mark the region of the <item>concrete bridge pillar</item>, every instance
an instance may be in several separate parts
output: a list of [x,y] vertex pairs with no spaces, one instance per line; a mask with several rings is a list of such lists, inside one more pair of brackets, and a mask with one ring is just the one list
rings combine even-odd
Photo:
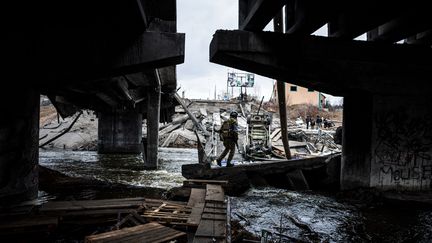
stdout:
[[343,146],[341,176],[341,189],[351,189],[361,187],[373,187],[384,190],[432,190],[432,116],[432,99],[426,95],[384,95],[380,94],[370,95],[364,94],[345,96],[344,103]]
[[149,169],[157,169],[158,165],[158,155],[159,135],[159,131],[160,111],[161,101],[160,86],[156,87],[154,91],[148,91],[147,108],[147,148],[145,162],[145,167]]
[[132,111],[116,111],[111,113],[105,112],[100,112],[98,115],[98,153],[123,153],[138,154],[143,151],[142,138],[142,114]]
[[39,130],[39,93],[32,90],[20,90],[20,94],[12,99],[8,99],[9,96],[3,91],[0,95],[0,105],[1,109],[0,122],[0,204],[5,203],[12,203],[36,198],[38,191],[38,152]]
[[349,189],[361,187],[369,187],[370,183],[371,152],[372,126],[372,96],[365,93],[361,93],[359,94],[354,94],[344,97],[343,131],[342,144],[343,145],[341,171],[341,189]]

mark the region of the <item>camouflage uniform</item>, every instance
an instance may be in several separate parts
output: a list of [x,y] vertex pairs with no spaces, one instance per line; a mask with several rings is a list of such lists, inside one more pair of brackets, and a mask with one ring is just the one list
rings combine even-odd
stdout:
[[217,163],[220,167],[222,159],[229,153],[228,159],[227,162],[227,166],[232,166],[231,161],[234,155],[235,151],[236,144],[238,139],[238,125],[237,120],[233,118],[229,118],[222,126],[220,137],[223,142],[225,149],[222,153],[217,160]]

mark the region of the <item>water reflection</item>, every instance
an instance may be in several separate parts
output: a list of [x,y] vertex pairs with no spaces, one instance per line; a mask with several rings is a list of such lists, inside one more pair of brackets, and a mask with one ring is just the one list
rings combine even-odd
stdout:
[[181,175],[181,166],[185,164],[197,162],[197,149],[159,148],[159,170],[144,170],[143,161],[140,155],[107,155],[98,154],[94,151],[52,151],[40,150],[39,157],[39,163],[43,166],[63,173],[70,176],[90,178],[110,182],[131,185],[169,189],[173,187],[181,186],[182,182],[185,178]]

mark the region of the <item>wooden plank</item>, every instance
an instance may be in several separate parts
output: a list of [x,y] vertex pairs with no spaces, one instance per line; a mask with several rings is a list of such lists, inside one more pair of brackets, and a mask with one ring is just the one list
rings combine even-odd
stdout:
[[85,242],[91,243],[108,242],[164,242],[176,239],[180,237],[185,237],[186,233],[175,230],[168,227],[163,226],[157,223],[152,222],[147,224],[122,229],[85,237]]
[[164,203],[161,205],[156,209],[151,212],[157,212],[162,208],[167,205]]
[[221,243],[228,242],[224,239],[211,239],[208,237],[202,237],[198,236],[193,239],[193,243],[210,243],[208,242],[215,243]]
[[44,212],[44,214],[54,216],[52,215],[61,216],[95,216],[112,215],[116,215],[119,213],[125,213],[123,214],[131,213],[136,210],[132,209],[103,209],[99,210],[86,210],[80,211],[76,210],[70,211],[50,211]]
[[279,140],[281,138],[282,134],[280,131],[279,133],[275,135],[276,136],[272,138],[272,141],[275,142]]
[[136,201],[122,202],[102,203],[100,204],[96,202],[74,201],[70,201],[68,202],[49,202],[41,206],[39,210],[41,211],[56,210],[73,210],[94,209],[115,208],[134,207],[138,207],[144,202],[142,201]]
[[221,186],[219,185],[207,184],[206,190],[206,194],[205,201],[208,202],[224,202],[225,199],[224,192]]
[[[166,205],[162,208],[160,208],[160,211],[172,210],[189,211],[190,211],[192,207],[188,206],[176,206]],[[150,205],[147,209],[148,211],[153,210],[159,209],[160,205]]]
[[145,199],[145,204],[152,205],[160,205],[164,203],[170,206],[177,206],[181,207],[182,206],[186,206],[187,204],[187,202],[175,201],[162,200],[156,199]]
[[204,203],[197,203],[196,202],[195,207],[192,208],[192,211],[188,218],[187,223],[191,225],[195,225],[198,226],[200,222],[202,213],[203,213],[204,207]]
[[213,208],[205,207],[203,211],[204,213],[219,214],[226,214],[227,212],[226,208]]
[[201,220],[205,219],[212,220],[217,220],[226,222],[227,218],[226,214],[215,214],[207,213],[203,213],[201,219]]
[[205,208],[207,209],[208,208],[225,209],[227,208],[227,206],[225,202],[206,202]]
[[169,214],[145,214],[141,216],[145,218],[151,218],[168,219],[188,219],[189,217],[189,215],[185,215]]
[[[281,129],[279,128],[277,128],[271,133],[270,137],[272,140],[273,141],[279,140],[274,138],[276,137],[275,136],[279,134],[280,134]],[[279,137],[280,139],[280,136]]]
[[192,188],[191,191],[188,203],[187,202],[187,206],[193,207],[198,203],[204,203],[205,201],[206,191],[207,190],[203,189]]
[[202,219],[195,234],[195,236],[199,237],[199,236],[203,237],[216,238],[225,238],[226,236],[226,226],[225,228],[226,223],[223,221],[217,221],[205,219]]
[[212,184],[223,185],[227,185],[228,183],[228,181],[226,180],[212,180],[194,179],[188,179],[183,181],[183,185],[199,184]]
[[27,228],[27,227],[31,228],[41,226],[57,225],[58,223],[58,217],[34,216],[36,217],[29,217],[18,219],[10,219],[4,222],[0,222],[0,230],[4,231],[19,228]]
[[141,215],[144,216],[148,216],[157,215],[178,217],[187,217],[191,214],[189,213],[181,213],[165,212],[145,212]]
[[23,215],[27,214],[26,215],[30,214],[33,209],[34,207],[35,209],[35,205],[19,205],[21,206],[5,207],[0,206],[0,217],[14,216]]
[[49,202],[45,204],[40,207],[39,211],[43,212],[52,211],[62,211],[85,210],[99,209],[128,208],[137,208],[143,204],[144,199],[135,199],[130,200],[93,200],[71,201],[63,201]]

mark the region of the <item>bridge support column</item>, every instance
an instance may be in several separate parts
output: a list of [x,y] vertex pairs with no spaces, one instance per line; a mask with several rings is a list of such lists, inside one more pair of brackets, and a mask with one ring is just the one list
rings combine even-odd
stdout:
[[365,93],[351,95],[344,98],[343,131],[342,145],[343,143],[341,174],[341,189],[349,189],[361,187],[369,187],[370,185],[371,154],[372,126],[372,96]]
[[9,95],[4,92],[0,93],[0,105],[1,109],[0,122],[0,204],[6,203],[8,204],[36,198],[38,191],[38,152],[39,130],[39,93],[32,90],[20,90],[20,94],[13,99],[8,99]]
[[432,186],[432,113],[432,100],[427,96],[411,94],[401,95],[384,95],[380,94],[370,95],[361,92],[357,95],[351,95],[344,98],[343,145],[341,176],[341,189],[351,189],[361,187],[373,187],[384,190],[430,190]]
[[132,111],[115,111],[117,112],[110,113],[100,112],[98,115],[98,153],[125,153],[138,154],[142,152],[142,114]]
[[158,165],[158,155],[159,133],[159,128],[160,112],[161,102],[160,85],[153,91],[148,92],[147,107],[147,150],[145,162],[145,167],[149,169],[157,169]]

